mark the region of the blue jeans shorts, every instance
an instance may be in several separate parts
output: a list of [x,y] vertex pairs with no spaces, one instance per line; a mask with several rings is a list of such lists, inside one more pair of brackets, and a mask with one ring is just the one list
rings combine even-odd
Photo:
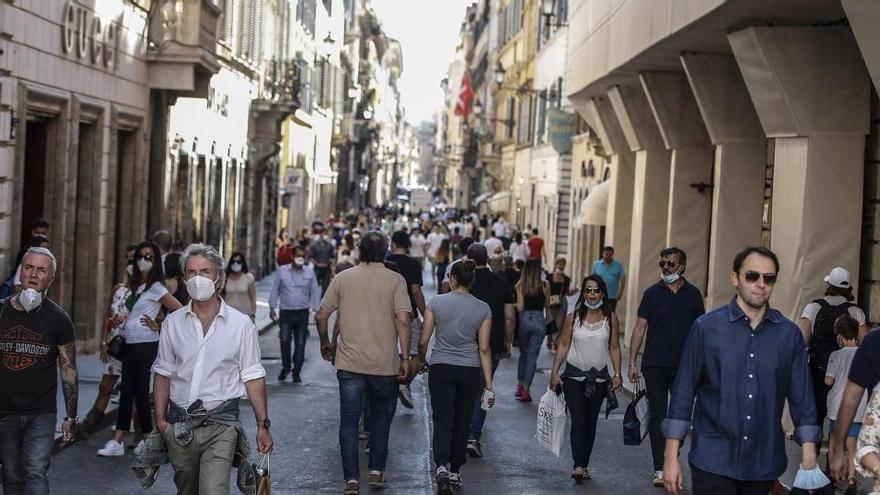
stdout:
[[[853,422],[849,428],[847,435],[849,437],[858,438],[862,426],[862,422]],[[833,432],[835,428],[836,422],[835,420],[829,420],[829,431]]]

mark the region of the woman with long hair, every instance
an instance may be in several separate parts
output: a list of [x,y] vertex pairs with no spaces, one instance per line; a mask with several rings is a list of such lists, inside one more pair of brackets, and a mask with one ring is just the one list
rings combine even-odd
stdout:
[[442,240],[442,241],[435,254],[433,262],[435,269],[436,287],[440,287],[445,276],[446,270],[450,263],[451,259],[451,246],[450,239],[446,238]]
[[547,285],[543,279],[543,275],[539,260],[528,260],[524,266],[521,277],[516,286],[516,309],[519,314],[519,339],[520,353],[518,365],[518,383],[515,397],[522,402],[531,402],[530,388],[535,374],[537,361],[545,334],[545,315],[544,311],[546,303]]
[[[561,329],[564,323],[568,308],[568,302],[567,297],[576,293],[571,288],[571,279],[565,274],[565,270],[567,262],[565,258],[557,258],[554,264],[554,271],[548,275],[547,282],[548,287],[547,308],[547,320],[554,323],[557,329]],[[559,337],[557,332],[547,337],[547,347],[552,350],[554,346],[555,340]]]
[[128,315],[119,317],[125,344],[122,362],[120,396],[115,436],[96,453],[100,456],[122,456],[125,452],[123,441],[125,432],[130,428],[134,404],[136,403],[142,434],[152,431],[153,427],[150,400],[150,371],[158,353],[159,333],[154,321],[163,307],[170,313],[182,307],[180,303],[167,289],[164,284],[165,279],[160,250],[156,242],[146,241],[138,245],[134,258],[135,266],[127,287],[131,292],[124,304],[128,307]]
[[[571,419],[570,439],[574,468],[571,476],[577,484],[591,478],[589,464],[596,433],[596,426],[602,403],[608,401],[606,412],[617,407],[617,402],[614,393],[621,385],[621,353],[619,343],[619,324],[616,315],[611,311],[606,286],[602,278],[596,275],[588,275],[583,281],[580,294],[573,313],[567,315],[558,342],[550,379],[550,389],[556,391],[561,384]],[[610,360],[613,367],[613,376],[609,372],[607,364]],[[564,360],[565,368],[560,378],[559,370]]]
[[347,256],[356,261],[358,258],[358,251],[356,241],[353,233],[350,232],[345,234],[342,241],[337,248],[337,264],[343,261],[342,257]]
[[[422,362],[427,363],[427,351],[432,334],[436,333],[430,364],[429,388],[433,412],[434,429],[432,446],[436,468],[436,480],[439,494],[451,495],[453,487],[461,487],[460,469],[467,459],[467,439],[475,402],[482,391],[489,406],[495,404],[492,389],[492,361],[490,344],[491,326],[491,310],[487,304],[469,293],[474,277],[475,264],[472,260],[455,263],[450,272],[451,292],[434,297],[427,306],[419,343],[419,354]],[[480,390],[480,372],[486,384],[484,391]]]
[[190,299],[189,295],[186,289],[186,285],[182,268],[180,265],[181,254],[178,252],[173,252],[166,255],[164,262],[165,284],[167,289],[182,305],[186,305]]
[[248,266],[243,253],[239,252],[235,252],[230,256],[226,271],[226,280],[224,288],[224,301],[233,308],[250,317],[253,322],[255,320],[256,306],[257,301],[256,294],[255,280],[253,275],[249,271]]

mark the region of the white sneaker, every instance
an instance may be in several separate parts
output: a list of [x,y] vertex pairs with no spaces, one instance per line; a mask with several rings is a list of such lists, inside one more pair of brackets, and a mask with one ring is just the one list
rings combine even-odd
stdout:
[[136,455],[140,455],[142,451],[146,448],[145,440],[141,439],[134,449],[134,454]]
[[113,438],[107,442],[103,448],[97,451],[97,455],[100,456],[107,457],[124,456],[125,452],[125,448],[124,443],[116,442]]

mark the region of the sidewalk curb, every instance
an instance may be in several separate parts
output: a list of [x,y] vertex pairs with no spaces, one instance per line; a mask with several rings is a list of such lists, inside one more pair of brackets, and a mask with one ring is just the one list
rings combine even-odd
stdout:
[[[104,417],[95,427],[93,431],[89,436],[106,429],[116,422],[118,411],[118,407],[106,412]],[[89,437],[83,438],[76,438],[72,441],[66,443],[62,441],[62,436],[56,432],[55,442],[53,448],[52,455],[56,455],[65,449],[77,443],[81,440],[85,440]],[[272,329],[277,325],[277,321],[271,321],[258,330],[258,334],[261,336]]]

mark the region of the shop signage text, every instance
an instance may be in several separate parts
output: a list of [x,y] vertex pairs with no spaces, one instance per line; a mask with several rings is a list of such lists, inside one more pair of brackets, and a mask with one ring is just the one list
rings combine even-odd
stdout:
[[77,59],[86,59],[94,65],[101,65],[111,70],[115,68],[117,52],[118,26],[115,22],[105,22],[92,11],[77,4],[72,0],[68,0],[64,5],[62,28],[62,47],[64,52],[75,55]]

